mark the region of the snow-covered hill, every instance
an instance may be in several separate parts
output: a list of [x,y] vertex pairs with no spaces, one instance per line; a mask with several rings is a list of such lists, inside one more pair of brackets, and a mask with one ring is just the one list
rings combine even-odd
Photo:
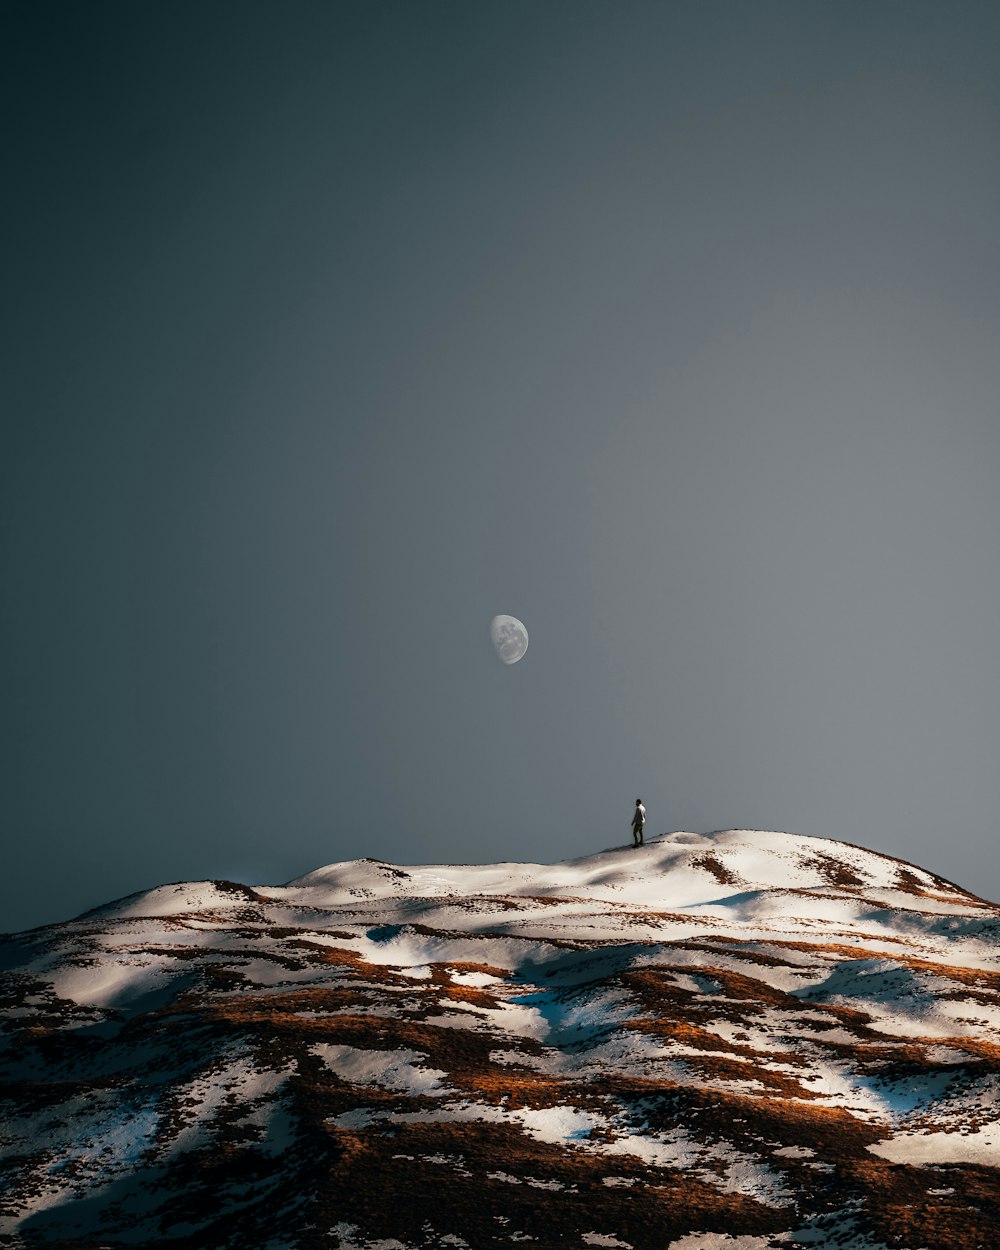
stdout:
[[736,830],[679,834],[558,864],[397,867],[369,859],[328,866],[279,888],[215,881],[165,886],[112,903],[71,922],[4,941],[1,1245],[194,1247],[402,1250],[446,1246],[631,1247],[635,1250],[751,1250],[795,1245],[942,1250],[993,1246],[1000,1216],[1000,909],[917,867],[849,844],[788,834]]

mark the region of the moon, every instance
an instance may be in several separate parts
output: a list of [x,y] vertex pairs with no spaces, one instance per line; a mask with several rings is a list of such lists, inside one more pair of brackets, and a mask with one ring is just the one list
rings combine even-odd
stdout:
[[490,636],[499,658],[505,665],[512,665],[523,657],[528,647],[528,633],[522,622],[516,618],[509,615],[500,614],[493,617],[490,626]]

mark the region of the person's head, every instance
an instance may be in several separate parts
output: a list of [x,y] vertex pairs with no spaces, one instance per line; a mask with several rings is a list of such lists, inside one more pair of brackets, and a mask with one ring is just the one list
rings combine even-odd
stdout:
[[637,798],[635,802],[636,802],[636,807],[641,806],[642,802],[642,800],[638,798]]

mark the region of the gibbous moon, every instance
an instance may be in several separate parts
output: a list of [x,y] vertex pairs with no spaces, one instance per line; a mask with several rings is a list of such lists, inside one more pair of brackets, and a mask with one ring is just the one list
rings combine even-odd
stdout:
[[495,615],[490,624],[490,636],[499,658],[504,664],[512,665],[523,657],[528,647],[528,633],[522,622],[510,615]]

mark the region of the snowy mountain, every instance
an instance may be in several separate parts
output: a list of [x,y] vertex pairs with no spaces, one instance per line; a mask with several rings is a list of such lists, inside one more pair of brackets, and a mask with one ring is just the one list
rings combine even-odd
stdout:
[[846,843],[770,832],[734,830],[702,835],[685,832],[559,864],[398,867],[367,859],[323,868],[284,886],[251,888],[225,881],[172,884],[116,901],[75,920],[4,939],[1,1246],[370,1250],[527,1245],[543,1248],[625,1247],[634,1250],[747,1250],[799,1246],[949,1250],[995,1247],[1000,1219],[1000,908],[920,868]]

